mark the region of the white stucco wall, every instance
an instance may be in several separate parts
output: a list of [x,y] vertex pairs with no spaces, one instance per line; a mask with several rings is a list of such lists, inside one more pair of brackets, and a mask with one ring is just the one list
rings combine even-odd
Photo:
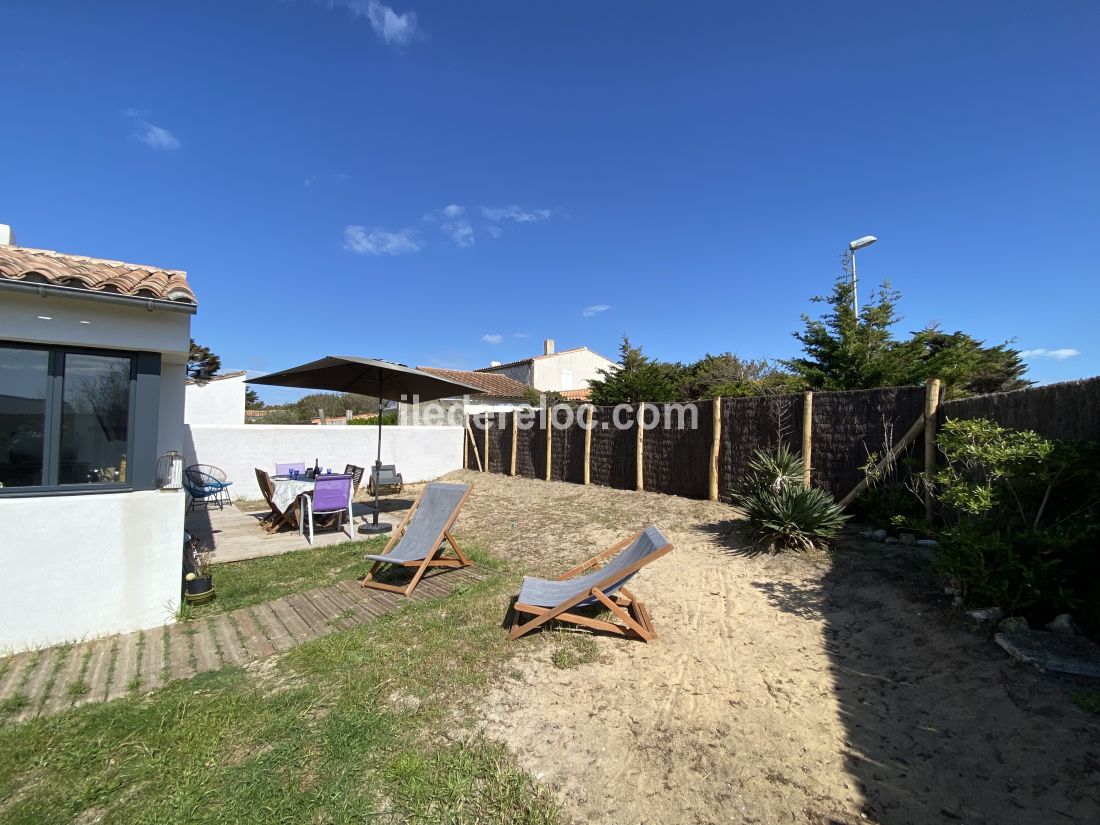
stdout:
[[[148,310],[138,301],[132,307],[88,299],[77,299],[52,295],[48,297],[5,291],[0,299],[0,338],[29,343],[74,345],[101,348],[144,351],[186,357],[188,352],[191,314],[162,309]],[[43,320],[37,316],[45,316],[51,320]]]
[[[211,464],[223,469],[233,483],[230,492],[234,498],[261,498],[255,478],[255,467],[274,473],[275,463],[303,462],[312,467],[316,458],[323,468],[341,471],[348,463],[370,468],[375,462],[377,446],[377,428],[372,426],[252,425],[220,426],[186,425],[185,463]],[[382,428],[382,463],[395,465],[406,482],[430,480],[462,467],[463,428],[456,426],[425,427],[387,425]]]
[[0,546],[4,551],[6,594],[0,601],[0,651],[25,649],[73,640],[154,627],[174,620],[180,597],[184,508],[184,494],[179,491],[150,491],[128,493],[18,498],[0,498]]
[[221,378],[215,378],[203,383],[187,382],[185,391],[186,397],[184,420],[187,424],[204,426],[209,425],[243,425],[245,420],[245,374]]
[[[615,368],[615,363],[604,357],[587,349],[561,353],[548,357],[536,358],[533,362],[534,367],[533,386],[539,391],[563,391],[563,389],[586,389],[591,381],[602,378],[598,370]],[[572,371],[572,386],[563,388],[562,383],[562,370]]]

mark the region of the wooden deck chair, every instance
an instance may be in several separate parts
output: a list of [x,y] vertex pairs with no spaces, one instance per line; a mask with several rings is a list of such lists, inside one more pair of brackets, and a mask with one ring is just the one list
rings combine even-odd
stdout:
[[[672,546],[656,526],[650,526],[552,580],[524,577],[514,609],[514,618],[508,639],[516,639],[549,621],[554,620],[627,637],[637,638],[647,642],[657,637],[647,609],[625,586],[639,570],[672,550]],[[605,620],[573,611],[593,606],[606,608],[618,622]],[[612,556],[616,556],[599,570],[573,578]]]
[[[420,493],[412,507],[387,544],[381,555],[368,555],[363,558],[375,562],[361,583],[365,587],[410,595],[427,570],[433,567],[456,568],[468,566],[472,563],[463,553],[450,531],[472,488],[470,484],[431,482]],[[417,568],[411,580],[405,587],[372,580],[383,565]],[[445,557],[441,554],[448,543],[453,550],[455,557]]]
[[[271,513],[262,519],[261,523],[268,532],[274,532],[285,526],[293,528],[294,524],[290,521],[286,515],[279,511],[273,502],[274,488],[270,477],[267,472],[259,468],[255,468],[255,472],[258,486],[265,501],[271,509]],[[295,508],[291,507],[291,511]]]

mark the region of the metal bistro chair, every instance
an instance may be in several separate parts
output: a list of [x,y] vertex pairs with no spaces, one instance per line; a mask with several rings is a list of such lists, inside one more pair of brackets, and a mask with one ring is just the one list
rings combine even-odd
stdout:
[[228,488],[233,483],[228,481],[224,471],[212,465],[195,464],[188,467],[184,470],[183,486],[191,498],[191,502],[188,509],[195,510],[200,502],[208,509],[213,503],[220,509],[231,502],[229,497]]
[[343,533],[343,515],[346,511],[348,524],[347,536],[351,539],[352,509],[352,476],[343,474],[317,476],[312,497],[303,494],[299,499],[299,533],[302,534],[305,524],[308,523],[308,541],[312,545],[314,536],[314,517],[324,515],[336,515],[335,527]]

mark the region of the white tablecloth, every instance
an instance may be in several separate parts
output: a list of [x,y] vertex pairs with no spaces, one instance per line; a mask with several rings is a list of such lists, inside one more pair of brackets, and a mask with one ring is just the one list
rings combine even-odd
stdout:
[[290,506],[294,504],[299,495],[314,490],[314,479],[283,479],[277,478],[272,480],[274,491],[272,501],[279,511],[285,513]]

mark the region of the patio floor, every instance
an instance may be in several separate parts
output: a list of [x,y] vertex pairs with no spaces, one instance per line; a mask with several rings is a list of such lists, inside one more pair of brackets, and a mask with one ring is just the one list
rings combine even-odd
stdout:
[[[273,534],[267,533],[260,524],[267,510],[247,511],[230,504],[222,509],[198,510],[187,512],[184,527],[194,536],[198,537],[205,549],[214,548],[214,563],[224,563],[275,555],[311,547],[306,537],[295,530],[285,529]],[[353,526],[351,530],[352,539],[348,538],[346,524],[343,531],[316,528],[312,546],[325,546],[351,540],[362,540],[370,537],[356,533],[358,526],[370,518],[366,502],[353,502]],[[412,501],[407,495],[379,501],[383,510],[379,520],[397,526],[403,518]]]

